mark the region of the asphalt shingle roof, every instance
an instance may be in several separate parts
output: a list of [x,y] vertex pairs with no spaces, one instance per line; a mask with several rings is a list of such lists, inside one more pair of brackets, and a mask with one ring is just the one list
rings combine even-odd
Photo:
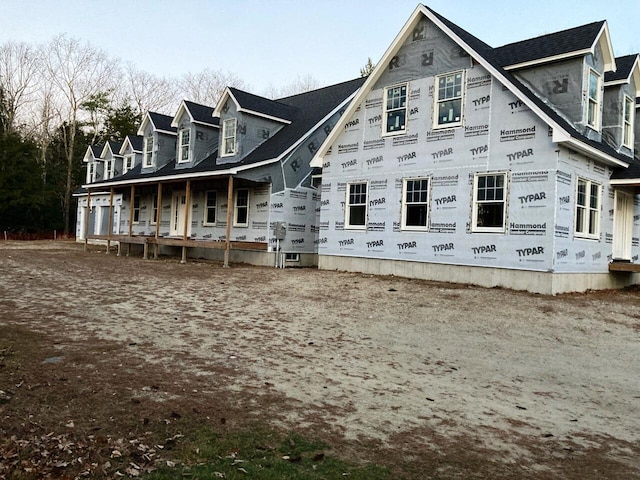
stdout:
[[156,130],[160,130],[165,131],[177,133],[177,129],[171,126],[172,120],[173,122],[173,117],[155,112],[148,111],[148,113],[154,126]]
[[291,121],[296,113],[294,108],[277,100],[273,100],[246,92],[232,87],[228,87],[230,92],[238,103],[240,108],[257,112],[281,119]]
[[617,68],[615,72],[605,72],[605,82],[620,80],[626,80],[629,76],[636,60],[638,56],[637,54],[627,55],[628,56],[618,57],[615,59]]
[[185,100],[184,102],[185,106],[188,110],[192,117],[194,121],[211,125],[218,126],[219,124],[219,118],[214,118],[212,114],[213,114],[214,108],[200,104]]

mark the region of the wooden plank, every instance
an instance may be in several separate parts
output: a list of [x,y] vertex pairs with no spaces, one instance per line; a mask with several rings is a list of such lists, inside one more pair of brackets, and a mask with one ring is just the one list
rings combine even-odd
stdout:
[[225,238],[226,245],[224,257],[224,261],[223,266],[228,268],[229,264],[229,257],[231,245],[230,244],[231,226],[233,206],[233,177],[229,174],[228,183],[227,208],[226,223],[226,240]]
[[628,272],[635,273],[640,272],[640,264],[631,263],[625,262],[613,262],[608,264],[609,271],[614,272]]

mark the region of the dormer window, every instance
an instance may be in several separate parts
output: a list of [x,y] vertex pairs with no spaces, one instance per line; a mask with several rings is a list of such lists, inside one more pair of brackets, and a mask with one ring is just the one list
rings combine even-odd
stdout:
[[107,160],[105,166],[105,179],[108,179],[113,177],[113,168],[114,162],[111,158],[111,160]]
[[180,148],[178,160],[178,163],[188,162],[189,160],[190,133],[190,130],[187,128],[183,128],[185,129],[180,130]]
[[238,121],[234,118],[223,121],[222,140],[222,152],[221,156],[231,156],[236,154],[237,146],[236,138],[237,122]]
[[153,140],[153,136],[151,135],[144,138],[144,142],[143,161],[143,167],[152,167]]
[[93,162],[89,162],[87,168],[87,183],[92,183],[95,179],[95,163]]
[[633,99],[625,95],[624,105],[623,120],[623,145],[628,148],[633,149],[634,139],[634,117],[635,103]]
[[434,128],[458,126],[462,124],[462,113],[464,89],[464,71],[460,71],[436,76],[436,96],[434,118]]
[[588,93],[587,118],[587,125],[592,128],[598,130],[600,106],[600,77],[595,70],[589,68]]
[[408,84],[385,87],[384,94],[383,130],[383,135],[394,135],[406,133],[407,121],[407,110],[408,106],[407,97]]
[[134,164],[135,154],[132,153],[124,156],[123,169],[123,174],[126,173],[133,168]]

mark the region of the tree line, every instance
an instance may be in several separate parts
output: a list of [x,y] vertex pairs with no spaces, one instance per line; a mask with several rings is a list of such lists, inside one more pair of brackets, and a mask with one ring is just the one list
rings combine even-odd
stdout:
[[[33,233],[56,230],[68,236],[75,222],[75,207],[71,193],[85,181],[82,159],[89,144],[103,144],[107,139],[122,141],[126,135],[136,133],[142,115],[149,110],[173,116],[182,98],[213,107],[226,86],[249,90],[244,81],[231,72],[206,68],[196,73],[190,72],[172,78],[157,76],[114,58],[89,43],[64,35],[58,35],[44,45],[10,41],[0,45],[0,230],[21,233]],[[277,98],[318,88],[319,84],[312,75],[304,75],[281,87],[269,86],[262,96]]]

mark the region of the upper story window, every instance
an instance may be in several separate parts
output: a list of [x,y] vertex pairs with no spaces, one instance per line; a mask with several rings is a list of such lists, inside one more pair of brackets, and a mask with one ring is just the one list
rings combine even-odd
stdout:
[[577,182],[576,199],[575,224],[575,233],[577,237],[594,238],[599,238],[600,202],[600,194],[601,188],[599,184],[583,178],[578,178]]
[[86,179],[87,183],[92,183],[95,179],[95,162],[92,161],[88,163],[87,168],[87,175]]
[[500,233],[504,233],[506,221],[506,193],[507,173],[484,173],[474,175],[474,184],[472,214],[472,231],[477,232]]
[[114,174],[114,167],[115,161],[112,159],[106,161],[105,166],[105,179],[108,179],[113,178]]
[[403,183],[402,218],[402,228],[406,230],[427,230],[428,226],[428,211],[429,189],[429,178],[416,178],[414,179],[405,179]]
[[204,216],[204,225],[216,225],[217,207],[217,191],[207,191],[206,196]]
[[464,71],[450,73],[436,76],[436,96],[434,104],[434,128],[457,126],[462,124],[462,114],[464,90]]
[[237,128],[236,129],[237,121],[234,117],[233,119],[228,119],[223,121],[222,138],[222,151],[221,156],[231,156],[236,154],[237,148],[236,134]]
[[345,228],[356,229],[366,229],[367,219],[367,182],[360,182],[356,183],[349,183],[347,186],[347,199],[345,211]]
[[234,222],[234,226],[248,226],[249,193],[249,189],[238,189],[236,192],[235,203]]
[[600,77],[595,70],[589,68],[588,93],[587,118],[587,125],[592,128],[598,130],[600,111]]
[[189,160],[190,135],[190,130],[187,128],[183,128],[185,129],[180,130],[180,143],[179,141],[180,149],[178,159],[178,163],[188,162]]
[[623,123],[623,145],[633,150],[634,138],[634,126],[635,106],[635,102],[631,97],[625,96],[624,104]]
[[153,136],[152,135],[145,137],[144,141],[143,160],[143,167],[149,167],[153,165],[152,159],[153,147]]
[[135,155],[136,154],[132,153],[124,156],[123,165],[123,174],[126,173],[134,167],[135,157]]
[[407,125],[407,108],[408,110],[407,94],[408,84],[392,86],[384,88],[383,135],[392,135],[405,133]]

